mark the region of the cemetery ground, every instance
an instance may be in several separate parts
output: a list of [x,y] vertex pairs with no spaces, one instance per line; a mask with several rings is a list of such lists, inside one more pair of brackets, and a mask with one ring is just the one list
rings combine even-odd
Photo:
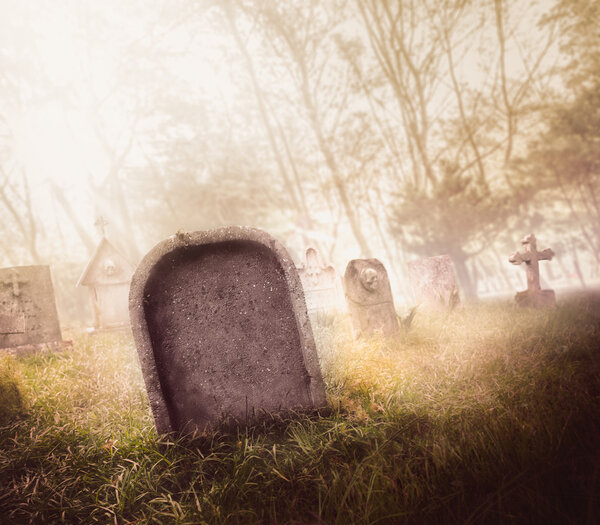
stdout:
[[418,313],[410,329],[393,342],[375,339],[354,343],[345,317],[321,317],[313,324],[330,405],[319,414],[299,414],[293,417],[269,417],[259,426],[184,437],[157,437],[135,351],[128,333],[72,334],[73,346],[58,354],[0,358],[0,523],[452,523],[596,523],[600,518],[600,293],[558,297],[558,308],[547,310],[519,309],[508,301],[468,304],[450,313]]

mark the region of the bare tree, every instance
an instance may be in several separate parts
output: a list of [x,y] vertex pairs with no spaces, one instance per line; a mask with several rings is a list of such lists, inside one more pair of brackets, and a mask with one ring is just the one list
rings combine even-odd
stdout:
[[[334,144],[341,113],[346,109],[343,99],[347,92],[345,80],[348,71],[334,70],[330,62],[331,56],[324,51],[333,45],[333,34],[336,24],[331,11],[327,11],[324,7],[313,1],[307,5],[293,4],[268,5],[264,4],[256,6],[254,14],[266,38],[271,50],[288,68],[288,79],[292,81],[300,104],[319,151],[328,170],[330,178],[330,183],[336,194],[361,252],[365,256],[371,256],[371,249],[362,228],[357,208],[357,203],[352,201]],[[338,62],[337,67],[346,67]]]

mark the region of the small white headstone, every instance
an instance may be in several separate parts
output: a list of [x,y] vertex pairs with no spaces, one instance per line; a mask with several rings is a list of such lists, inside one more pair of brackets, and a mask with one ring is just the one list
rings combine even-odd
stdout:
[[[92,307],[93,321],[93,330],[122,328],[129,326],[128,298],[130,283],[134,269],[127,259],[103,236],[100,242],[78,281],[77,286],[86,286],[89,290]],[[101,226],[105,223],[99,222]]]
[[330,311],[343,309],[343,304],[341,300],[343,296],[340,280],[334,267],[330,265],[325,265],[315,248],[309,247],[305,253],[305,258],[302,265],[298,270],[305,296],[308,312],[310,313]]

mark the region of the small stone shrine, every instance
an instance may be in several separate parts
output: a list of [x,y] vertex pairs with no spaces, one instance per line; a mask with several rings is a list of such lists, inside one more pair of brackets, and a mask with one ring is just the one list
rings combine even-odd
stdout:
[[88,288],[92,307],[93,325],[93,330],[108,330],[126,327],[129,325],[128,298],[130,283],[134,268],[126,259],[103,235],[93,255],[79,279],[77,286],[84,286]]
[[429,257],[415,260],[407,262],[408,274],[416,303],[427,308],[440,309],[451,309],[457,306],[460,302],[459,294],[451,259],[448,255]]
[[556,304],[555,294],[553,290],[542,290],[540,285],[539,260],[551,260],[555,253],[551,249],[547,249],[537,252],[536,239],[533,233],[522,239],[521,243],[526,247],[523,254],[516,252],[507,259],[513,264],[518,265],[525,262],[525,266],[527,281],[527,291],[518,292],[515,296],[515,300],[518,306],[539,307],[554,307]]
[[263,231],[242,227],[229,227],[216,230],[177,234],[157,244],[144,258],[136,270],[132,280],[129,303],[133,334],[158,432],[203,430],[221,424],[251,424],[270,413],[292,409],[310,409],[326,405],[325,390],[301,285],[294,263],[280,243]]
[[298,272],[304,291],[308,312],[311,314],[322,311],[326,312],[340,309],[340,301],[339,299],[342,294],[340,280],[334,267],[330,265],[325,265],[315,248],[309,246],[305,253],[305,258],[302,265],[298,268]]
[[352,327],[355,338],[380,334],[390,337],[399,331],[399,325],[387,272],[383,264],[378,259],[357,259],[349,261],[344,276],[344,285],[346,298],[351,320]]
[[49,267],[44,265],[0,268],[0,349],[11,349],[14,354],[39,351],[45,349],[60,349],[62,339]]

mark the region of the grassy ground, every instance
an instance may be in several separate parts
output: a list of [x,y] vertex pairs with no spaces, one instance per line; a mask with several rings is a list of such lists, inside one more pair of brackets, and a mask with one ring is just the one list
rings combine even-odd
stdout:
[[0,359],[0,523],[367,523],[596,523],[600,518],[600,300],[587,297],[564,302],[554,311],[519,310],[508,303],[472,305],[448,315],[417,315],[412,329],[393,344],[378,340],[353,344],[344,319],[320,319],[315,328],[331,407],[323,415],[270,420],[255,428],[163,441],[155,433],[133,344],[127,335],[76,336],[72,349],[55,355]]

